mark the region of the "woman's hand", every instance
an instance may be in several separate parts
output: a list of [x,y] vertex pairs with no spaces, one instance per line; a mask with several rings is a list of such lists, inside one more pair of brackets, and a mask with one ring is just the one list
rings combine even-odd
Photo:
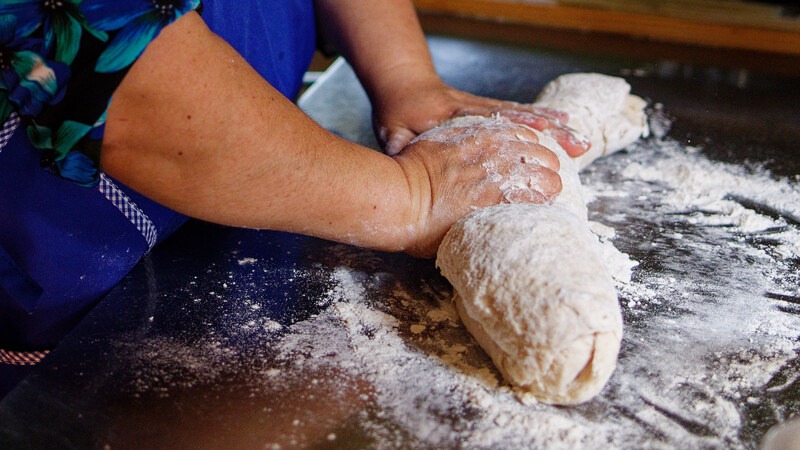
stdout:
[[413,207],[410,242],[403,250],[413,255],[426,257],[434,256],[444,235],[457,220],[474,209],[501,203],[548,203],[561,191],[561,180],[558,174],[559,160],[553,152],[538,143],[538,138],[533,131],[504,117],[484,118],[465,117],[419,135],[394,159],[400,164],[408,181]]
[[417,80],[406,79],[402,82],[395,83],[396,88],[382,94],[375,104],[373,120],[376,134],[386,153],[390,155],[397,154],[418,135],[454,117],[469,115],[478,115],[487,117],[497,115],[505,117],[513,121],[550,134],[564,149],[570,156],[577,157],[588,151],[591,143],[578,137],[576,133],[566,125],[568,118],[566,114],[556,111],[531,105],[485,98],[460,91],[446,85],[437,77],[422,73]]

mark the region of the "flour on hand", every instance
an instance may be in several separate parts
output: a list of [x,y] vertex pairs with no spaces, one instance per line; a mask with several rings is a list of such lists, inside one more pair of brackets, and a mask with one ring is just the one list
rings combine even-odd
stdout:
[[583,402],[600,392],[614,370],[622,336],[621,313],[611,275],[603,263],[601,245],[590,229],[577,170],[597,158],[625,147],[647,133],[644,100],[629,94],[630,87],[623,79],[597,74],[571,74],[557,78],[546,87],[535,104],[569,113],[568,125],[589,138],[592,144],[591,152],[579,161],[569,157],[553,138],[535,129],[540,143],[555,153],[561,162],[562,191],[554,203],[548,206],[524,204],[499,205],[475,211],[461,220],[449,231],[438,250],[437,265],[454,287],[456,307],[466,327],[489,355],[506,380],[545,403],[572,404]]

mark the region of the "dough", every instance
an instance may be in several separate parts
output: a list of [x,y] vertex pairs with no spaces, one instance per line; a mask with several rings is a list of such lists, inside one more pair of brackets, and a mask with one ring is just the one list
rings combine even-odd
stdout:
[[[541,143],[556,153],[561,161],[562,192],[551,206],[523,204],[505,204],[477,210],[463,218],[448,232],[438,250],[437,266],[454,287],[456,307],[464,324],[492,359],[506,380],[545,403],[570,404],[584,402],[600,392],[614,370],[622,336],[621,313],[612,279],[603,264],[599,242],[589,229],[585,202],[582,197],[578,169],[598,157],[620,149],[647,133],[644,101],[628,94],[630,88],[624,80],[599,74],[569,74],[556,79],[545,88],[536,104],[564,111],[570,115],[568,125],[589,138],[592,143],[591,154],[578,161],[569,157],[556,141],[543,133],[537,132]],[[494,120],[472,118],[459,120]]]
[[597,252],[592,251],[596,239],[578,217],[563,208],[513,204],[479,210],[455,226],[448,234],[440,248],[437,262],[442,272],[455,287],[457,309],[466,327],[490,356],[506,380],[530,392],[540,401],[548,403],[569,404],[586,400],[600,391],[614,368],[621,338],[622,324],[614,286]]
[[568,113],[569,119],[568,125],[589,139],[593,146],[589,151],[577,159],[580,169],[584,168],[597,158],[619,151],[642,137],[650,135],[644,110],[646,102],[638,96],[630,95],[630,86],[624,79],[595,73],[578,73],[563,75],[546,85],[534,103],[537,105]]
[[769,429],[762,441],[761,449],[765,450],[786,450],[797,449],[800,442],[800,418],[796,417],[792,419],[776,425]]

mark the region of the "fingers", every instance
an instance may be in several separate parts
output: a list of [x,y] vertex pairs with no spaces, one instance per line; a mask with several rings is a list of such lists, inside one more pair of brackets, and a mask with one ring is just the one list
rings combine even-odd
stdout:
[[553,129],[549,131],[551,135],[567,153],[571,157],[577,157],[582,155],[588,151],[591,147],[591,142],[584,137],[573,132],[562,129]]
[[481,185],[484,181],[495,187],[478,196],[484,199],[473,206],[484,206],[500,202],[515,202],[546,203],[555,198],[561,189],[561,181],[558,172],[560,168],[560,160],[554,152],[539,143],[537,132],[525,126],[519,125],[504,117],[487,118],[474,116],[457,119],[422,135],[417,139],[449,145],[450,151],[457,151],[464,165],[462,171],[477,169]]
[[546,132],[553,137],[569,156],[576,157],[585,153],[591,148],[591,143],[567,125],[569,118],[567,114],[559,111],[527,104],[522,104],[511,102],[501,102],[490,108],[466,108],[458,111],[456,116],[469,115],[478,115],[486,117],[493,115],[499,115],[519,124],[525,125],[542,132]]
[[560,163],[555,154],[541,145],[522,142],[507,142],[498,153],[499,158],[496,163],[496,169],[487,170],[488,179],[500,180],[497,186],[500,192],[500,201],[507,203],[530,203],[543,204],[551,202],[561,191],[561,179],[558,173]]
[[513,155],[510,161],[512,164],[524,166],[534,165],[543,167],[557,173],[560,168],[560,162],[556,154],[545,147],[537,143],[537,140],[516,140],[506,141],[506,144],[501,147],[500,156]]
[[[504,117],[515,123],[524,125],[549,135],[572,157],[577,157],[587,152],[592,145],[589,141],[567,125],[569,117],[566,113],[533,105],[510,102],[494,102],[490,108],[484,105],[468,108],[463,108],[456,110],[452,117],[477,116],[485,117],[496,116]],[[404,126],[378,126],[377,120],[375,124],[380,144],[386,154],[392,156],[399,154],[420,133],[439,125],[437,121],[427,121],[420,129]]]
[[502,157],[511,157],[509,160],[519,164],[535,164],[552,170],[556,172],[560,169],[560,162],[556,154],[549,149],[539,144],[539,137],[536,132],[525,126],[521,126],[510,120],[503,118],[491,120],[481,118],[475,123],[468,122],[463,125],[453,127],[451,131],[455,136],[463,136],[472,134],[477,132],[490,142],[498,146],[498,155]]
[[526,179],[515,181],[511,178],[499,186],[502,196],[503,203],[522,203],[547,204],[553,201],[560,192],[562,187],[560,176],[554,171],[542,168],[535,173],[531,175]]
[[543,116],[547,117],[551,117],[562,124],[566,125],[570,117],[567,113],[560,111],[548,108],[531,105],[527,104],[522,107],[528,108],[534,113]]
[[532,111],[522,110],[499,110],[496,113],[511,120],[516,123],[523,124],[540,131],[556,129],[564,126],[563,122],[556,117],[548,114],[536,113]]
[[577,157],[587,152],[591,146],[590,142],[581,136],[577,131],[573,130],[566,125],[566,121],[561,119],[567,115],[544,108],[531,107],[531,111],[513,110],[502,110],[497,112],[500,116],[505,117],[514,122],[525,125],[540,131],[545,132],[555,139],[562,148],[572,157]]
[[385,153],[390,156],[394,156],[401,152],[417,135],[417,134],[410,130],[405,128],[400,128],[391,130],[387,128],[381,128],[378,136]]

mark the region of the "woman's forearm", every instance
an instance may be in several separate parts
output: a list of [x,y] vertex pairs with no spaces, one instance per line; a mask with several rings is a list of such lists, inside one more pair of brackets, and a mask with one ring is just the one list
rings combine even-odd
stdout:
[[115,94],[109,110],[102,155],[102,169],[143,194],[184,214],[222,224],[297,232],[378,249],[401,250],[410,237],[409,225],[413,215],[413,189],[398,162],[384,155],[339,139],[320,127],[263,80],[233,49],[211,33],[196,14],[188,14],[164,30],[134,65]]
[[319,22],[324,34],[348,60],[354,67],[365,89],[373,102],[380,101],[381,96],[391,94],[398,86],[422,83],[439,82],[413,4],[410,0],[388,0],[374,1],[352,0],[315,0]]

